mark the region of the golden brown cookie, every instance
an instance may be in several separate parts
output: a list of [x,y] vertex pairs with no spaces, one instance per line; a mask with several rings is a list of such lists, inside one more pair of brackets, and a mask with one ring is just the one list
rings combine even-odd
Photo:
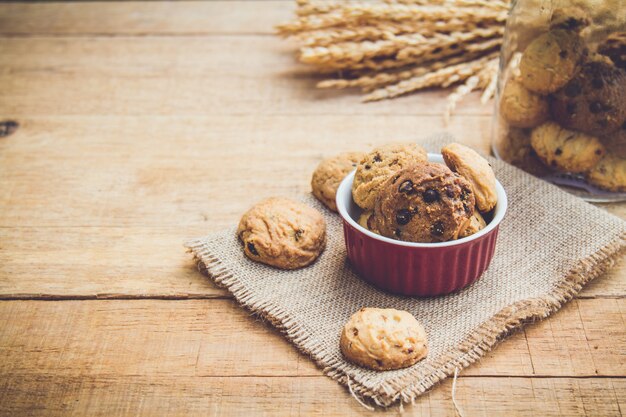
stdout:
[[555,29],[540,35],[531,42],[524,51],[520,63],[521,82],[527,89],[540,94],[548,94],[556,91],[565,85],[575,74],[585,54],[584,42],[576,32],[560,29]]
[[403,170],[392,176],[382,187],[375,204],[374,213],[374,225],[381,235],[400,240],[414,242],[440,242],[456,239],[467,226],[474,211],[475,202],[470,183],[444,165],[426,162]]
[[459,236],[459,238],[463,238],[474,234],[486,227],[486,223],[479,211],[475,211],[473,216],[471,217],[469,225],[465,229]]
[[500,113],[511,126],[523,128],[528,128],[537,126],[547,120],[549,116],[549,105],[546,98],[527,89],[519,82],[513,79],[508,81],[503,91],[500,101]]
[[337,212],[336,199],[336,192],[341,182],[351,171],[355,169],[358,163],[366,154],[358,152],[347,152],[325,159],[321,161],[312,175],[311,184],[313,195],[331,210]]
[[596,136],[608,135],[619,129],[626,120],[626,73],[610,64],[599,61],[593,61],[583,65],[579,73],[560,90],[554,94],[551,104],[551,110],[554,120],[562,126],[569,129],[583,132]]
[[626,158],[626,122],[622,127],[612,134],[611,135],[600,138],[601,141],[605,146],[607,150],[607,153],[615,155],[620,158]]
[[598,52],[603,55],[609,57],[614,64],[621,69],[626,70],[626,32],[616,32],[607,37],[598,48]]
[[476,201],[477,208],[482,212],[489,212],[495,207],[497,203],[496,180],[495,175],[488,161],[471,148],[457,143],[453,143],[442,148],[441,152],[445,162],[448,167],[462,176],[470,182]]
[[607,190],[615,192],[626,192],[626,158],[621,158],[615,155],[606,155],[587,175],[587,179],[590,183]]
[[550,29],[562,29],[579,32],[591,23],[591,19],[587,12],[581,8],[576,6],[571,6],[573,7],[558,8],[553,11],[550,21]]
[[605,153],[605,148],[597,138],[581,132],[576,132],[565,129],[553,122],[546,122],[533,130],[531,134],[531,144],[540,159],[546,164],[554,168],[565,172],[582,173],[590,170],[595,166]]
[[318,211],[302,203],[283,198],[269,198],[255,205],[242,216],[237,231],[238,236],[243,243],[245,255],[253,260],[283,269],[294,269],[306,266],[313,262],[325,248],[326,238],[326,227],[324,219]]
[[368,210],[363,212],[362,212],[358,220],[359,225],[373,232],[377,233],[376,230],[374,219],[373,210]]
[[427,153],[423,148],[413,143],[407,144],[388,144],[375,149],[366,155],[358,165],[353,184],[352,193],[355,203],[364,209],[372,209],[380,187],[392,174],[410,166],[427,161]]
[[370,369],[379,370],[389,370],[409,367],[426,357],[428,353],[426,332],[420,323],[408,312],[394,309],[362,308],[351,317],[344,327],[340,339],[340,349],[344,356],[351,362]]

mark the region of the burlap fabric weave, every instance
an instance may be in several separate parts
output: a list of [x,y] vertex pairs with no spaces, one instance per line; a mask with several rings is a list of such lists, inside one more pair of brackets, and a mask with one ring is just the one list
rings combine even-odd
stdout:
[[[501,224],[495,255],[489,268],[476,283],[458,293],[443,297],[423,299],[389,295],[361,281],[351,268],[346,256],[340,216],[326,209],[310,195],[304,198],[305,202],[321,211],[326,219],[328,236],[327,249],[313,265],[297,271],[282,271],[250,261],[244,255],[234,227],[186,243],[187,247],[205,267],[212,280],[229,290],[242,305],[271,322],[300,350],[311,357],[328,376],[349,387],[354,394],[380,406],[388,406],[400,401],[408,403],[446,377],[476,361],[513,330],[529,321],[547,317],[579,291],[584,284],[608,269],[626,246],[626,223],[619,219],[501,161],[491,160],[496,176],[503,185],[509,198],[508,213]],[[339,349],[339,337],[343,325],[353,313],[364,306],[409,310],[424,326],[429,338],[429,355],[426,359],[407,369],[383,372],[371,371],[349,363],[342,356]],[[437,151],[449,136],[430,141],[430,150]]]

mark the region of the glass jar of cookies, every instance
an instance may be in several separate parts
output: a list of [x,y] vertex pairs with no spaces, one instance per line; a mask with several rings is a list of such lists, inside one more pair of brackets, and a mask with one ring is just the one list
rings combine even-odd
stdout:
[[495,155],[532,174],[562,186],[590,201],[611,201],[626,200],[626,5],[623,0],[518,0],[513,2],[502,49],[493,134],[493,148]]

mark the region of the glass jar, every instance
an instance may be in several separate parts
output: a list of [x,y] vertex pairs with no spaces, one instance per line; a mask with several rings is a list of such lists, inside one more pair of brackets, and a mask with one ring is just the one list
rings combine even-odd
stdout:
[[626,3],[622,0],[514,0],[507,25],[501,56],[493,131],[493,150],[496,156],[532,174],[557,184],[590,201],[626,201]]

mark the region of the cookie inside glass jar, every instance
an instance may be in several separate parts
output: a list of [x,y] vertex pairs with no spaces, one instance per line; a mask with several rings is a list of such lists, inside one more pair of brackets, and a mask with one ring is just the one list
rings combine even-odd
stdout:
[[610,1],[599,2],[583,0],[573,2],[536,0],[530,1],[519,0],[512,8],[503,47],[493,144],[494,154],[531,173],[563,185],[577,188],[575,193],[596,201],[612,201],[626,198],[626,194],[620,195],[626,188],[626,180],[621,174],[626,152],[622,135],[626,130],[626,14],[622,2]]

